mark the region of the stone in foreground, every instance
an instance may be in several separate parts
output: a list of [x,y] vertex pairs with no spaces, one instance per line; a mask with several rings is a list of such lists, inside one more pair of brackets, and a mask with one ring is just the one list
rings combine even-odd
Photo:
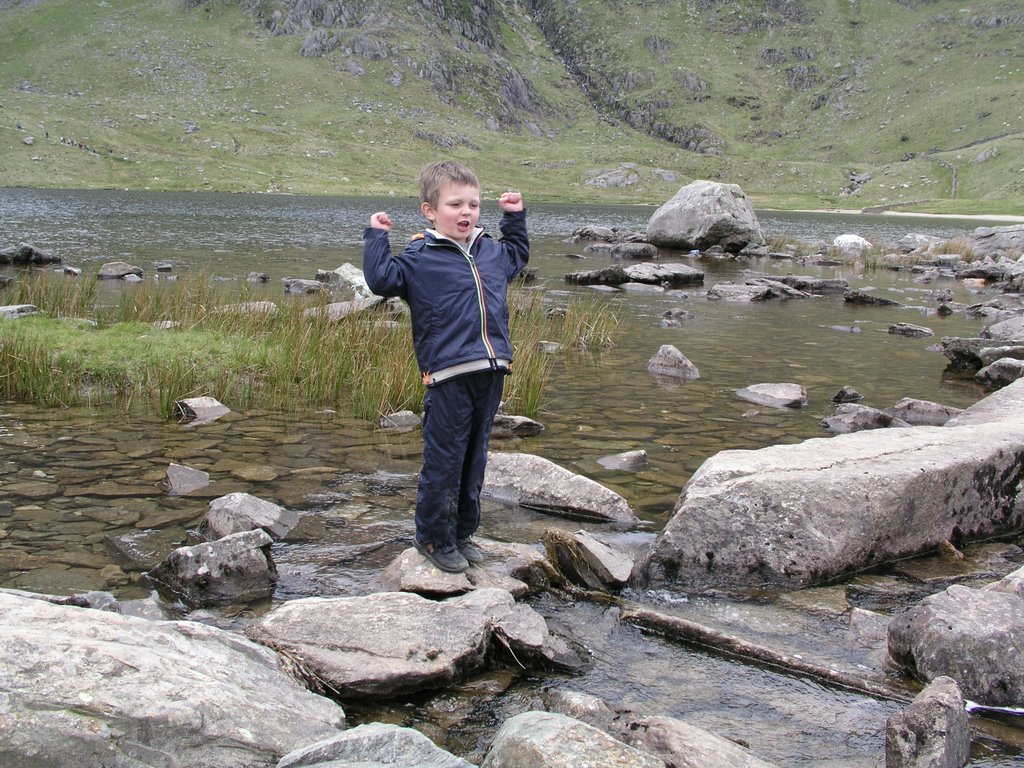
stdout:
[[917,696],[908,708],[893,715],[887,720],[886,735],[886,768],[919,768],[926,766],[937,768],[958,768],[966,764],[970,756],[971,732],[963,696],[955,681],[947,677],[938,677]]
[[246,768],[269,765],[293,749],[336,735],[345,723],[342,709],[327,699],[309,692],[283,671],[277,654],[236,634],[195,622],[157,621],[86,608],[53,605],[45,600],[0,591],[0,665],[4,681],[3,707],[0,718],[0,766],[202,766],[206,768]]
[[564,715],[546,712],[532,711],[519,714],[506,720],[495,736],[480,768],[581,768],[585,766],[614,766],[618,768],[666,768],[663,761],[624,743],[596,728]]
[[368,723],[285,755],[278,763],[276,768],[340,768],[344,766],[363,766],[372,767],[394,766],[398,768],[473,768],[472,764],[438,747],[426,736],[411,728],[381,723]]
[[988,706],[1019,706],[1024,700],[1024,602],[1014,594],[992,590],[979,590],[954,584],[945,591],[930,596],[893,619],[888,630],[889,651],[894,660],[914,676],[925,682],[944,676],[954,679],[967,698]]

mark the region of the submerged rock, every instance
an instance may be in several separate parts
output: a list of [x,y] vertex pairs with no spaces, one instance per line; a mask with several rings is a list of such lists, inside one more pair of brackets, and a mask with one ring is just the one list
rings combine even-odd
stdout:
[[210,484],[210,475],[205,471],[177,464],[171,463],[167,469],[164,482],[169,496],[184,496],[196,490],[202,489]]
[[794,383],[760,383],[739,389],[735,393],[742,399],[761,405],[779,408],[801,408],[806,406],[808,402],[806,389],[802,386]]

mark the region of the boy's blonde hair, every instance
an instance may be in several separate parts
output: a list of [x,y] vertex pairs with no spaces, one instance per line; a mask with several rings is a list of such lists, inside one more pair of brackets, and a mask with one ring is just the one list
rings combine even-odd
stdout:
[[475,175],[469,168],[455,161],[441,161],[430,164],[423,169],[419,177],[421,201],[427,203],[436,209],[442,186],[447,183],[470,185],[479,189],[480,185]]

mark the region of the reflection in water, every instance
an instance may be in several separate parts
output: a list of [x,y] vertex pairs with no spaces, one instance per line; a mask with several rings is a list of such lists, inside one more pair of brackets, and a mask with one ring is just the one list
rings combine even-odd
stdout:
[[[709,262],[667,253],[707,271],[704,287],[681,292],[598,292],[565,284],[565,273],[607,266],[609,258],[567,241],[567,233],[584,223],[642,229],[652,209],[646,207],[535,206],[529,210],[538,289],[552,307],[586,295],[622,306],[624,320],[614,347],[597,354],[569,354],[555,358],[539,437],[495,443],[493,449],[537,453],[621,492],[645,522],[645,531],[622,535],[640,541],[664,525],[687,478],[708,456],[725,449],[749,449],[828,436],[818,422],[835,408],[831,398],[844,385],[858,389],[867,405],[884,408],[908,396],[965,408],[983,394],[972,382],[944,379],[945,357],[929,349],[941,336],[976,336],[983,324],[960,313],[939,318],[926,292],[942,286],[964,305],[992,298],[949,280],[924,285],[912,274],[843,267],[807,267],[787,261]],[[0,586],[61,594],[108,589],[124,601],[148,597],[142,574],[175,547],[194,542],[210,498],[243,490],[301,512],[300,526],[273,550],[281,578],[273,601],[313,595],[357,595],[374,590],[381,570],[410,543],[420,435],[388,433],[336,413],[238,413],[192,429],[137,412],[124,416],[99,407],[48,410],[7,402],[0,413]],[[594,667],[579,676],[520,680],[498,672],[410,706],[346,707],[353,718],[412,723],[447,746],[477,761],[499,721],[532,705],[546,687],[561,686],[596,694],[615,707],[675,715],[741,742],[780,765],[882,765],[885,718],[899,707],[660,640],[615,620],[617,609],[544,597],[534,603],[554,628],[564,627],[591,651]],[[253,269],[272,275],[264,299],[283,296],[278,278],[359,261],[362,226],[371,211],[388,208],[401,232],[420,226],[411,201],[223,195],[1,190],[0,246],[28,240],[88,270],[116,257],[141,265],[169,260],[177,274],[200,269],[241,281]],[[885,672],[875,648],[852,642],[847,609],[851,601],[886,613],[937,588],[895,572],[793,596],[771,592],[743,602],[664,593],[627,593],[629,599],[721,627],[834,667]],[[746,304],[707,300],[705,291],[717,282],[742,281],[750,271],[845,278],[853,287],[898,300],[903,307],[851,307],[835,296]],[[763,223],[807,239],[827,239],[847,230],[894,241],[910,230],[952,235],[957,225],[945,222],[900,230],[891,217],[844,219],[765,214]],[[482,532],[497,539],[536,543],[548,526],[577,530],[580,524],[488,503]],[[797,412],[755,406],[736,397],[735,390],[758,382],[796,382],[807,388],[810,404]],[[673,344],[698,366],[701,379],[669,386],[646,373],[647,360],[664,344]],[[212,485],[191,497],[170,497],[161,485],[170,462],[209,472]],[[261,604],[203,613],[204,619],[236,630],[270,606]],[[605,469],[598,458],[640,448],[649,454],[648,466],[636,473]],[[886,332],[897,321],[929,326],[934,338],[903,338]],[[990,569],[980,568],[979,580],[995,578],[1021,556],[1008,546]],[[660,328],[661,313],[680,306],[695,315],[677,328]],[[999,750],[976,753],[973,765],[1009,765],[1015,756]],[[496,229],[497,209],[485,211],[484,223]]]

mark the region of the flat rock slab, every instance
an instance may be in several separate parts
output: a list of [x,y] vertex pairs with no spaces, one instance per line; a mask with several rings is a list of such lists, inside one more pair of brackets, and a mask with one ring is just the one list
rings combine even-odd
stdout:
[[205,768],[247,768],[273,765],[284,753],[337,734],[345,723],[343,710],[331,701],[308,691],[282,670],[277,654],[236,634],[194,622],[156,621],[86,608],[53,605],[47,601],[0,591],[0,667],[3,671],[3,708],[0,720],[0,766],[97,766],[172,765],[201,765]]
[[808,404],[807,392],[803,386],[793,383],[760,383],[736,390],[736,394],[743,399],[756,404],[779,408],[802,408]]
[[638,523],[638,518],[622,496],[590,479],[567,470],[542,457],[520,453],[490,453],[482,491],[483,495],[504,503],[517,505],[562,517],[595,522],[606,522],[621,527],[630,527]]
[[256,641],[287,652],[312,675],[343,697],[389,698],[421,690],[443,687],[484,669],[492,635],[492,617],[476,605],[456,599],[438,602],[410,593],[385,592],[367,596],[347,598],[307,598],[280,605],[248,628],[247,634]]

